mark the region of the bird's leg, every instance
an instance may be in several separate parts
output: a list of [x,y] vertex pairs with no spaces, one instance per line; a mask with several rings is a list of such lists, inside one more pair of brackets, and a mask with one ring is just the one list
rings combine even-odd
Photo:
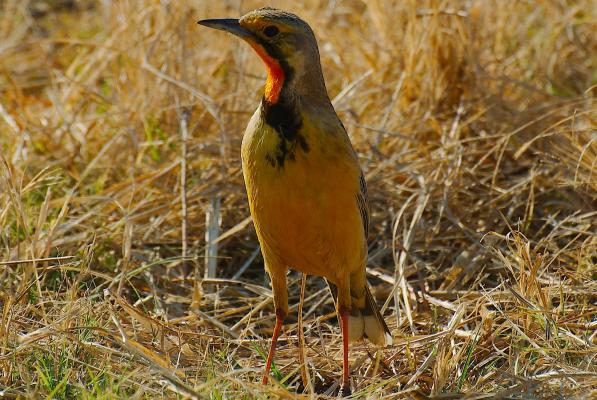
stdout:
[[343,349],[343,374],[342,385],[340,390],[340,394],[344,396],[350,394],[349,367],[348,357],[349,351],[349,346],[348,348],[349,340],[348,325],[349,317],[350,313],[348,309],[344,307],[340,307],[339,312],[340,316],[342,333]]
[[282,310],[276,310],[276,321],[270,347],[264,372],[262,380],[263,385],[267,384],[270,370],[272,362],[274,357],[276,346],[277,341],[285,316]]
[[352,302],[350,288],[350,280],[346,279],[338,282],[337,285],[338,290],[337,307],[337,311],[339,316],[342,333],[343,355],[343,368],[342,383],[339,394],[342,396],[346,396],[351,394],[348,357],[349,353],[349,319],[351,312],[351,304]]
[[272,262],[273,260],[264,252],[264,258],[266,261],[267,271],[270,276],[273,294],[276,317],[276,322],[265,368],[262,380],[262,384],[267,384],[270,370],[274,357],[278,337],[284,320],[288,313],[288,299],[286,277],[286,268],[276,268],[280,264]]

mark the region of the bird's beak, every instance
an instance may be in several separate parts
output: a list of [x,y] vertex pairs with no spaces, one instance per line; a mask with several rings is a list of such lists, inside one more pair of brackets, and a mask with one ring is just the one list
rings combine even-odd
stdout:
[[245,39],[252,36],[251,32],[240,25],[238,19],[207,19],[196,22],[199,24],[207,27],[224,31],[228,32]]

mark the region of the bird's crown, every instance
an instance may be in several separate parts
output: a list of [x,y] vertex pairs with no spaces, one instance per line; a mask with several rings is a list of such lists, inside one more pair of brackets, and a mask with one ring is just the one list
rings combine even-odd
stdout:
[[260,31],[267,28],[267,24],[272,24],[281,31],[287,33],[291,32],[312,34],[312,31],[308,24],[295,14],[285,11],[270,7],[264,7],[249,12],[240,18],[239,21],[242,26],[253,31]]

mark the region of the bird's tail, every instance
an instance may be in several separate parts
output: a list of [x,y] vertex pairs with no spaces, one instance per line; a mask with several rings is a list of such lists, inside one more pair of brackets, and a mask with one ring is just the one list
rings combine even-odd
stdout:
[[[373,343],[380,346],[392,345],[392,337],[389,329],[367,285],[365,286],[365,305],[362,309],[353,306],[350,313],[348,326],[349,336],[349,341],[355,341],[363,338],[367,338]],[[335,303],[337,300],[337,289],[335,285],[330,282],[327,282]]]

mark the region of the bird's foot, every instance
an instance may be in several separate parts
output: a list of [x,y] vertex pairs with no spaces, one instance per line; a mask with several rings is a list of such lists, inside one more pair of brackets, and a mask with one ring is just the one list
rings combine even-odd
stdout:
[[339,397],[345,397],[350,396],[352,392],[351,393],[350,383],[346,382],[341,384],[338,394]]

